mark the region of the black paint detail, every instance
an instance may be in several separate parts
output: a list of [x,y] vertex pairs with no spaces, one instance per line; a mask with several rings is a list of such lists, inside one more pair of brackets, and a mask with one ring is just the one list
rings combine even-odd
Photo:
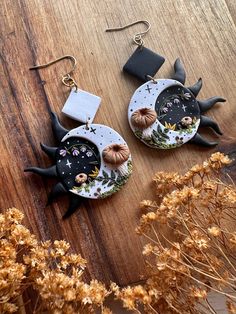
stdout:
[[[54,134],[58,141],[60,141],[59,147],[49,147],[41,143],[41,147],[44,152],[55,160],[56,164],[51,167],[45,169],[37,167],[30,167],[24,170],[26,172],[32,172],[44,177],[55,177],[61,181],[55,185],[48,197],[48,205],[58,196],[62,194],[69,193],[69,198],[70,202],[69,207],[63,218],[69,217],[78,207],[84,199],[84,198],[69,191],[73,186],[80,186],[81,183],[76,183],[75,178],[77,174],[82,173],[87,175],[87,181],[83,183],[91,183],[95,178],[99,171],[101,162],[100,158],[100,154],[96,145],[90,141],[77,137],[68,138],[65,142],[61,142],[61,139],[69,132],[60,123],[55,113],[51,112],[52,126]],[[68,160],[71,167],[66,166]],[[84,146],[87,149],[80,149]],[[92,129],[95,133],[96,129]],[[66,153],[62,152],[63,149]]]
[[182,127],[180,122],[182,118],[187,117],[198,119],[200,118],[200,109],[197,101],[194,96],[190,92],[190,90],[185,87],[178,85],[173,85],[163,90],[159,95],[156,100],[155,109],[157,113],[158,119],[165,126],[165,122],[172,125],[176,124],[176,130],[181,129]]
[[81,204],[83,200],[83,198],[77,195],[71,193],[70,198],[69,206],[67,211],[66,212],[63,216],[63,219],[65,219],[71,216]]
[[201,116],[200,125],[200,127],[209,127],[213,129],[217,134],[222,135],[223,135],[223,134],[220,129],[217,123],[208,117],[204,116]]
[[64,136],[68,133],[68,130],[61,125],[57,116],[54,112],[51,111],[51,115],[52,127],[54,135],[58,142],[60,142]]
[[201,112],[205,112],[212,108],[217,102],[223,102],[227,101],[223,98],[217,96],[213,96],[215,97],[212,97],[208,99],[200,101],[198,101]]
[[202,80],[201,78],[192,86],[188,87],[188,88],[192,93],[196,98],[199,93],[202,87]]
[[57,177],[57,172],[56,165],[53,166],[48,168],[29,167],[24,170],[26,172],[32,172],[41,176],[46,177]]
[[75,186],[79,186],[75,181],[76,174],[84,173],[88,176],[88,180],[84,183],[88,183],[94,180],[94,178],[90,176],[97,168],[99,171],[101,162],[100,158],[100,154],[96,145],[90,141],[84,139],[79,137],[71,137],[62,142],[58,148],[56,156],[57,171],[61,181],[68,190],[72,189]]
[[219,143],[215,142],[210,142],[202,137],[199,133],[195,133],[197,134],[188,142],[195,144],[205,147],[212,147],[217,145]]
[[92,127],[90,127],[90,133],[96,134],[96,129]]
[[41,148],[50,158],[55,159],[56,155],[57,147],[50,147],[42,143],[40,143]]
[[183,84],[185,83],[186,75],[185,69],[184,68],[179,58],[175,60],[174,67],[175,73],[172,77],[173,80],[176,80]]
[[51,191],[48,197],[47,206],[53,202],[53,200],[59,196],[68,192],[65,188],[61,182],[60,182],[55,185],[54,186]]
[[123,68],[123,70],[131,75],[132,75],[144,82],[148,81],[150,79],[146,76],[148,75],[154,77],[157,72],[165,61],[164,57],[161,56],[155,53],[149,49],[144,47],[138,47],[131,56],[126,63]]

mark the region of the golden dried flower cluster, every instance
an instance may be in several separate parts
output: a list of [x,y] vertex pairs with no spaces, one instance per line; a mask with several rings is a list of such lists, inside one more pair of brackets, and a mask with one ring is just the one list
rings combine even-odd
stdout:
[[42,313],[45,309],[53,313],[87,313],[94,312],[97,308],[103,313],[110,313],[103,305],[104,299],[109,294],[104,285],[96,280],[92,280],[89,284],[85,283],[82,279],[86,262],[79,254],[69,254],[70,245],[64,241],[54,241],[38,242],[28,229],[21,224],[24,215],[18,210],[13,208],[0,215],[0,277],[0,313],[15,313],[18,309],[17,300],[27,288],[34,288],[39,295],[34,313]]
[[95,313],[112,314],[111,310],[103,305],[107,296],[111,294],[117,299],[122,301],[123,307],[136,313],[175,314],[197,314],[216,313],[213,306],[208,299],[210,291],[217,293],[225,298],[225,303],[229,313],[236,314],[236,233],[235,229],[236,191],[235,186],[226,184],[219,180],[219,170],[231,162],[228,157],[220,153],[215,153],[201,165],[196,165],[184,174],[159,172],[154,177],[156,192],[156,200],[146,200],[141,202],[141,208],[145,211],[141,218],[136,232],[148,240],[143,249],[147,265],[148,279],[141,284],[130,287],[121,288],[113,282],[108,289],[104,284],[94,280],[89,283],[84,282],[82,278],[84,273],[86,262],[80,255],[69,253],[70,246],[66,241],[40,242],[21,223],[24,215],[18,210],[13,208],[0,215],[0,313],[12,313],[18,311],[19,305],[17,301],[25,289],[34,289],[38,294],[38,299],[35,305],[34,313],[42,313],[45,309],[54,314],[67,313]]
[[183,175],[176,173],[168,173],[160,172],[155,175],[154,180],[157,195],[154,201],[147,200],[141,202],[141,207],[146,211],[141,217],[137,232],[149,241],[144,247],[143,251],[150,274],[148,279],[142,287],[136,286],[120,290],[116,288],[116,295],[123,300],[124,306],[130,309],[148,313],[177,313],[181,314],[206,313],[216,313],[213,306],[208,299],[209,293],[213,291],[222,295],[226,302],[229,313],[236,313],[236,265],[235,261],[236,239],[235,225],[236,221],[235,211],[236,207],[236,191],[235,186],[225,184],[217,178],[220,169],[231,162],[228,157],[220,153],[215,153],[201,165],[196,165]]

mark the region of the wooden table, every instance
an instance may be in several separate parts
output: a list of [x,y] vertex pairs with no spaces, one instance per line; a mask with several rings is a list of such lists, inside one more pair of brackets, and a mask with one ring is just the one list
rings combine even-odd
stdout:
[[[236,113],[236,25],[236,6],[234,0],[141,0],[112,1],[64,0],[2,0],[0,6],[1,17],[0,22],[0,87],[1,141],[0,146],[1,194],[0,205],[2,209],[14,206],[24,211],[27,225],[42,240],[64,239],[68,241],[75,252],[80,252],[88,261],[88,278],[95,277],[106,282],[114,281],[121,285],[137,282],[144,273],[144,262],[142,256],[142,239],[136,235],[134,230],[140,215],[139,202],[152,197],[151,179],[156,171],[183,171],[192,165],[203,160],[214,151],[219,150],[235,155]],[[108,199],[96,201],[85,201],[82,207],[70,218],[64,221],[61,218],[67,206],[67,198],[62,198],[49,207],[45,208],[48,194],[54,182],[31,174],[24,174],[23,169],[31,165],[46,167],[50,166],[51,162],[40,149],[40,141],[53,147],[54,143],[50,122],[49,108],[55,111],[68,129],[74,127],[78,124],[63,116],[61,110],[69,92],[68,88],[61,84],[61,76],[70,69],[70,61],[65,61],[38,72],[31,72],[27,69],[35,64],[49,61],[65,54],[74,55],[78,60],[78,66],[74,74],[80,88],[102,97],[102,104],[94,122],[109,125],[120,133],[127,141],[132,152],[134,168],[132,176],[123,190]],[[187,85],[192,85],[199,77],[203,78],[204,84],[199,98],[203,99],[217,94],[227,98],[227,103],[217,105],[207,114],[219,123],[224,133],[220,139],[220,145],[215,149],[205,149],[190,145],[170,151],[156,151],[148,148],[135,138],[129,127],[127,119],[127,107],[131,96],[140,83],[122,72],[122,67],[136,47],[131,43],[134,33],[144,29],[144,25],[137,25],[122,32],[110,33],[104,32],[107,27],[123,25],[139,19],[147,19],[152,25],[152,29],[145,38],[145,45],[151,49],[166,57],[166,61],[156,77],[168,77],[173,73],[172,65],[177,57],[181,57],[187,72]],[[216,140],[212,131],[202,133]],[[236,170],[233,164],[231,175],[235,178]]]

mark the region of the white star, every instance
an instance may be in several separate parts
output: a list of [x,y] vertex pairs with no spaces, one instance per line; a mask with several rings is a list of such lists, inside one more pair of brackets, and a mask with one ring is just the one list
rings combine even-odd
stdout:
[[66,167],[67,165],[70,169],[71,168],[71,164],[73,163],[69,162],[68,158],[67,160]]
[[182,108],[185,113],[187,107],[187,105],[186,107],[183,103]]

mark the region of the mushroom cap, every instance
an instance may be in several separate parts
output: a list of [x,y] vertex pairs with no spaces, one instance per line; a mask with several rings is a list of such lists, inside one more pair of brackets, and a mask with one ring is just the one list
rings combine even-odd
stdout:
[[76,175],[75,180],[75,182],[81,184],[81,183],[85,183],[86,182],[88,178],[87,174],[83,173],[78,173],[80,174]]
[[133,125],[134,126],[141,129],[145,129],[152,125],[156,120],[157,119],[157,115],[156,111],[149,108],[142,108],[137,110],[132,114],[131,119],[131,121]]
[[126,161],[127,161],[130,155],[130,151],[127,145],[125,144],[118,144],[114,143],[104,148],[103,152],[102,153],[103,160],[108,164],[114,165],[118,166],[122,164]]
[[188,126],[192,124],[193,123],[193,119],[191,117],[187,116],[183,117],[181,120],[181,124],[184,126]]

